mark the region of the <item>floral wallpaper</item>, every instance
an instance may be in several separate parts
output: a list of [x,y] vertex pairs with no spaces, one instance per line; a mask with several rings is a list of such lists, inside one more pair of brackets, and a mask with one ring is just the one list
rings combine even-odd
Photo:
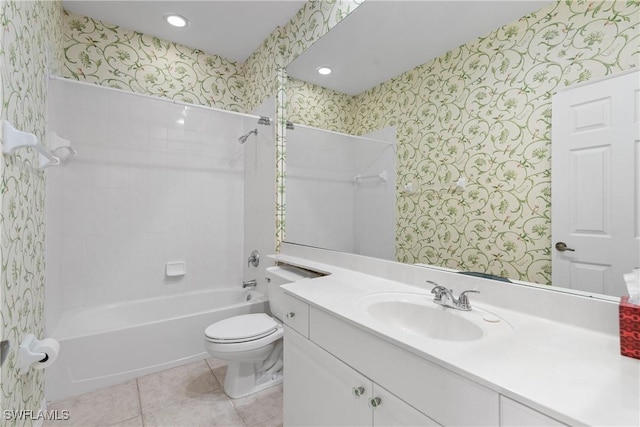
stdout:
[[[344,114],[348,120],[355,117],[351,133],[362,134],[392,125],[398,128],[398,170],[396,256],[402,262],[436,264],[458,269],[479,271],[540,283],[551,283],[550,203],[551,199],[550,154],[551,95],[562,87],[640,66],[640,2],[635,1],[560,1],[494,31],[355,97],[352,110]],[[290,103],[289,117],[301,117],[308,121],[315,120],[315,109],[307,110],[313,90],[298,87],[296,83],[291,87],[307,96],[304,103]],[[467,178],[468,185],[465,191],[455,191],[452,184],[461,177]],[[318,93],[317,102],[327,105],[327,93]],[[409,193],[403,187],[412,182],[417,191]]]
[[300,123],[322,129],[345,133],[351,133],[355,125],[355,118],[353,114],[355,110],[355,97],[338,92],[312,84],[290,78],[287,83],[287,109],[288,113],[287,120],[293,123]]
[[[1,371],[0,397],[2,409],[37,411],[41,406],[44,396],[43,371],[32,370],[20,378],[15,367],[17,348],[28,332],[42,338],[44,331],[44,193],[45,189],[43,172],[37,169],[38,159],[33,150],[23,149],[10,156],[3,155],[0,191],[2,214],[0,218],[1,281],[1,319],[2,337],[11,341],[11,349]],[[17,129],[34,133],[42,142],[46,127],[47,74],[60,68],[62,56],[62,7],[60,2],[7,0],[1,2],[2,26],[2,48],[0,52],[0,72],[2,95],[1,118],[10,121]],[[27,417],[7,420],[3,413],[0,423],[11,425],[32,425],[32,420]]]
[[64,12],[64,77],[140,93],[168,98],[180,101],[235,111],[245,111],[241,65],[216,55],[206,54],[202,50],[191,49],[176,43],[164,41],[158,38],[131,31],[90,18]]

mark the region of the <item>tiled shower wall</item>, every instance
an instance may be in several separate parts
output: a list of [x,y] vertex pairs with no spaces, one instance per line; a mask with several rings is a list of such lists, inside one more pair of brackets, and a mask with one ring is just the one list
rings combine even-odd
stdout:
[[[187,106],[121,91],[70,81],[54,79],[50,83],[50,128],[71,141],[78,152],[77,157],[68,158],[64,165],[47,171],[47,326],[52,329],[63,310],[205,289],[239,286],[242,280],[243,252],[243,146],[236,141],[239,136],[256,127],[256,118],[201,107]],[[187,274],[179,277],[166,277],[165,263],[184,260]]]

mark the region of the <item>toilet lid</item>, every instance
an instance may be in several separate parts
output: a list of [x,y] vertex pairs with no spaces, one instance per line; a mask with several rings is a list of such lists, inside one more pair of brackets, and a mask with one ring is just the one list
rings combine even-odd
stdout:
[[271,317],[264,313],[256,313],[231,317],[215,323],[206,328],[205,335],[212,340],[237,341],[245,341],[251,339],[257,339],[271,334],[277,329],[278,325]]

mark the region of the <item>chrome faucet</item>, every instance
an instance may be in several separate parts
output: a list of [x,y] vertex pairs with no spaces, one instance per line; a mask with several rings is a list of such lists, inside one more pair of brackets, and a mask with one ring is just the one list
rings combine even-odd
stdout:
[[443,306],[465,311],[469,311],[472,309],[467,294],[470,293],[479,293],[479,290],[468,290],[461,293],[457,299],[453,294],[453,291],[444,287],[433,281],[426,281],[426,283],[434,286],[431,292],[434,296],[433,302]]
[[242,287],[243,288],[249,288],[247,287],[256,288],[257,286],[257,280],[255,279],[251,279],[253,280],[244,281]]

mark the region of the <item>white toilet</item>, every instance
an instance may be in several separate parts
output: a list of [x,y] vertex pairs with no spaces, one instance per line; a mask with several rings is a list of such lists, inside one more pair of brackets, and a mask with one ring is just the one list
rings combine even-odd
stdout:
[[318,277],[316,273],[290,266],[279,266],[266,268],[266,274],[270,308],[274,318],[264,313],[249,314],[232,317],[215,323],[205,329],[205,346],[209,354],[219,359],[227,361],[227,370],[224,383],[224,389],[227,395],[233,398],[242,397],[278,384],[282,382],[282,364],[283,327],[279,320],[284,317],[283,306],[284,293],[280,285],[311,277]]

